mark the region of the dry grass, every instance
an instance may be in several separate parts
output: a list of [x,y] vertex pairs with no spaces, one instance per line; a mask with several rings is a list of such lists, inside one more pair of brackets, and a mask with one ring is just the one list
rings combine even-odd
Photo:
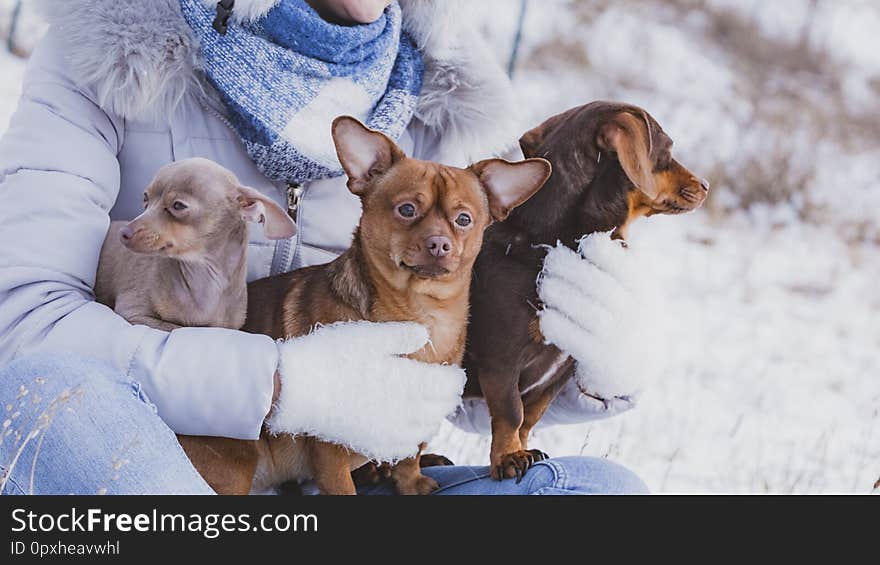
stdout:
[[[37,463],[45,436],[61,409],[70,409],[70,404],[82,397],[83,391],[79,387],[65,389],[46,404],[40,392],[45,382],[44,378],[38,377],[34,381],[35,386],[33,390],[22,385],[16,397],[5,406],[5,417],[0,434],[0,448],[5,447],[12,451],[10,460],[1,462],[4,472],[0,478],[0,492],[4,491],[16,467],[24,462],[21,459],[29,444],[36,440],[33,458],[30,462],[29,485],[29,493],[34,494],[34,480]],[[21,421],[22,412],[28,410],[41,410],[29,430],[17,429],[15,425],[17,421]]]

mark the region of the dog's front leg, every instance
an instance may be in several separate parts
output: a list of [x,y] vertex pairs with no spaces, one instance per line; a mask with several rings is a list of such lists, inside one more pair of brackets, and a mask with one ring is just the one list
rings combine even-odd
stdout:
[[440,487],[434,479],[421,474],[420,460],[421,452],[426,447],[425,443],[420,444],[418,453],[413,457],[404,460],[395,465],[392,471],[392,478],[395,484],[396,491],[402,495],[424,495],[432,493]]
[[536,455],[526,450],[521,441],[520,433],[524,418],[524,409],[517,382],[507,375],[481,369],[478,377],[491,417],[492,439],[490,454],[490,472],[493,479],[500,480],[507,478],[516,478],[518,483],[536,460]]
[[308,448],[313,477],[321,493],[327,495],[356,495],[356,489],[352,479],[350,466],[352,457],[352,453],[345,447],[335,444],[322,442],[312,438],[308,438]]
[[568,382],[573,362],[570,357],[565,366],[556,374],[554,382],[542,389],[537,389],[520,398],[523,405],[523,420],[519,430],[519,437],[522,450],[532,454],[535,462],[550,458],[547,454],[540,450],[527,448],[530,432],[542,417],[551,403],[557,396],[563,385]]

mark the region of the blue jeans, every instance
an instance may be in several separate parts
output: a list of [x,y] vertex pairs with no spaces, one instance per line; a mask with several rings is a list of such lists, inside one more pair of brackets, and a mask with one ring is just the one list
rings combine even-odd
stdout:
[[[40,355],[20,359],[0,369],[0,406],[2,425],[0,436],[0,479],[4,494],[207,494],[214,493],[190,463],[172,432],[158,416],[155,409],[138,384],[121,377],[109,367],[91,360],[61,355]],[[537,463],[518,485],[514,480],[493,481],[486,467],[434,467],[423,470],[440,484],[439,494],[581,494],[646,493],[647,489],[642,481],[628,470],[603,459],[583,457],[562,457]],[[361,494],[393,494],[392,486],[388,483],[362,489]]]

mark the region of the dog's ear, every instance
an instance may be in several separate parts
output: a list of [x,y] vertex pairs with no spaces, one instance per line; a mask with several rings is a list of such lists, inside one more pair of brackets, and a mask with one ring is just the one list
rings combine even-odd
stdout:
[[512,162],[501,159],[488,159],[471,165],[470,170],[477,175],[488,197],[490,213],[494,220],[501,221],[507,217],[512,209],[524,203],[542,187],[551,174],[551,166],[548,160],[537,158],[531,158],[522,161]]
[[264,233],[267,238],[273,240],[290,238],[298,232],[293,220],[284,209],[272,200],[253,188],[243,186],[239,186],[236,200],[240,207],[242,218],[248,221],[263,224]]
[[649,131],[647,130],[645,121],[628,112],[620,112],[600,127],[598,132],[597,145],[604,151],[615,154],[629,180],[646,195],[653,199],[657,198],[658,190],[653,175],[653,167],[650,155]]
[[368,185],[391,168],[393,164],[405,157],[404,152],[388,137],[382,133],[368,128],[355,118],[348,116],[342,116],[335,119],[332,125],[332,135],[339,160],[348,178],[348,188],[354,195],[362,195]]
[[538,149],[543,142],[545,137],[545,133],[547,130],[546,122],[524,133],[519,140],[520,147],[525,157],[535,157]]

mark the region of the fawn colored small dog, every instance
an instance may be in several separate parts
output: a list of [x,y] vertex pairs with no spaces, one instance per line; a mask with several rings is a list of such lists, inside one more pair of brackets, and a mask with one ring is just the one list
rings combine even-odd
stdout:
[[[195,158],[172,163],[162,168],[144,192],[145,212],[130,222],[112,222],[102,248],[96,280],[95,294],[98,301],[112,308],[129,322],[167,331],[180,327],[202,326],[240,329],[245,320],[247,300],[246,261],[248,221],[263,224],[265,235],[271,239],[289,238],[297,232],[294,222],[280,206],[254,189],[241,185],[233,173],[210,160]],[[191,436],[178,436],[179,441],[195,464],[205,457],[200,440]],[[217,438],[216,442],[230,444],[235,440]]]
[[145,212],[130,222],[112,222],[101,251],[95,289],[97,300],[112,308],[129,322],[169,331],[182,326],[200,326],[239,329],[244,323],[246,308],[246,273],[247,221],[263,223],[266,237],[271,239],[288,238],[297,232],[294,223],[280,206],[254,189],[242,186],[231,172],[210,160],[195,158],[172,163],[162,168],[144,192]]

